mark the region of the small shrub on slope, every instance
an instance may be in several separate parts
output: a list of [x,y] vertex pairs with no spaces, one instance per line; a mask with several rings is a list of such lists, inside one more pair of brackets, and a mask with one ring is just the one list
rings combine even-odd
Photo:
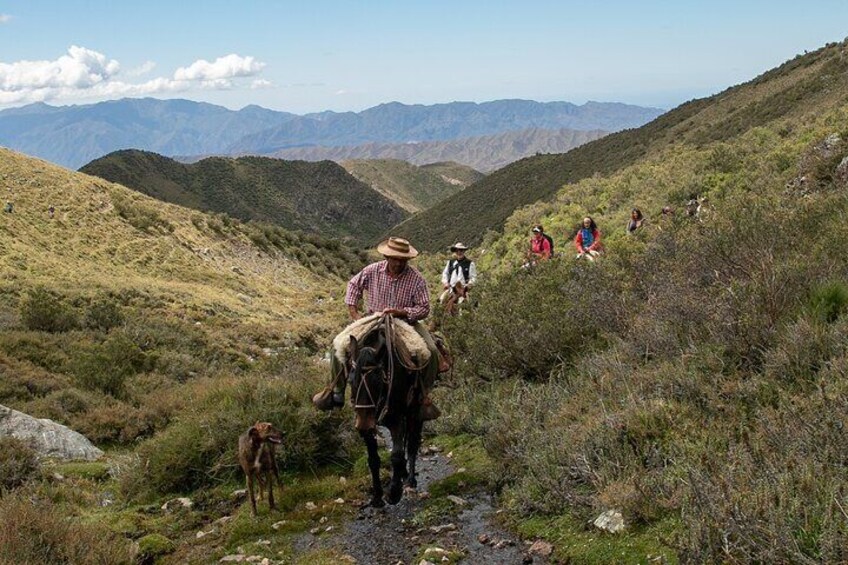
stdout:
[[13,437],[1,437],[0,442],[0,491],[16,488],[35,476],[40,467],[36,453],[23,442]]
[[58,296],[42,288],[37,288],[28,292],[21,300],[19,310],[22,323],[26,329],[50,332],[64,332],[78,327],[78,318],[75,309]]
[[21,494],[13,494],[0,499],[0,565],[76,564],[81,565],[131,565],[133,561],[128,543],[105,528],[81,524],[79,520],[67,515],[59,506]]
[[310,403],[311,393],[322,381],[322,375],[313,373],[308,360],[302,360],[299,371],[284,378],[264,378],[248,377],[200,381],[183,391],[194,399],[186,412],[165,430],[139,447],[137,464],[122,477],[122,488],[129,497],[141,499],[160,496],[165,493],[184,492],[240,477],[236,459],[237,438],[257,421],[269,421],[284,433],[283,443],[276,449],[281,466],[286,471],[310,469],[322,464],[346,458],[349,444],[337,436],[343,418],[338,414],[321,414]]

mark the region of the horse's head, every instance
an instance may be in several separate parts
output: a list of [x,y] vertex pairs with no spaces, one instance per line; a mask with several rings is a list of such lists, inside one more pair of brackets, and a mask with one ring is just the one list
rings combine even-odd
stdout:
[[388,393],[387,374],[388,355],[382,333],[375,340],[363,340],[370,345],[363,346],[351,335],[347,357],[351,362],[350,377],[355,415],[355,428],[361,432],[370,431],[376,429],[378,414],[384,407]]

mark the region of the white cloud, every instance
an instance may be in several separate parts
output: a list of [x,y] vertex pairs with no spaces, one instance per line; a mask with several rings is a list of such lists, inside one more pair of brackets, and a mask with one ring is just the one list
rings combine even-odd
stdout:
[[251,89],[260,89],[269,88],[273,87],[273,83],[265,79],[254,79],[251,84]]
[[241,77],[255,76],[264,68],[265,64],[255,60],[252,56],[242,57],[235,54],[231,54],[224,57],[217,58],[213,63],[202,59],[196,61],[189,66],[178,68],[174,75],[174,80],[211,81]]
[[141,76],[146,74],[153,70],[156,66],[156,63],[152,61],[146,61],[141,65],[127,72],[127,75],[133,77]]
[[0,91],[9,92],[24,90],[52,88],[73,88],[82,89],[89,88],[110,78],[118,72],[120,67],[116,60],[108,60],[103,54],[81,47],[71,46],[66,54],[53,61],[21,61],[9,64],[0,63]]
[[[160,77],[139,83],[116,80],[120,67],[119,63],[98,52],[73,45],[66,54],[53,61],[21,61],[10,63],[0,63],[0,106],[45,101],[90,98],[112,98],[126,96],[145,96],[160,93],[171,93],[192,90],[225,90],[247,85],[240,83],[236,79],[257,75],[265,66],[263,62],[256,61],[254,57],[242,57],[234,54],[219,58],[211,63],[201,59],[186,67],[181,67],[174,73],[173,78]],[[140,66],[125,73],[129,77],[136,77],[148,73],[156,67],[154,62],[148,61]],[[272,83],[262,79],[256,79],[251,83],[250,88],[264,87]]]
[[344,95],[348,93],[348,91],[344,89],[340,89],[335,92],[335,95],[342,96],[340,95]]
[[5,14],[0,14],[0,24],[4,24],[9,22],[12,18],[12,16]]

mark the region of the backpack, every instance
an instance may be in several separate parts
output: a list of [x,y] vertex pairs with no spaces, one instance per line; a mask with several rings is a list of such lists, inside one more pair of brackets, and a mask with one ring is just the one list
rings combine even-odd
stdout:
[[[466,258],[458,263],[462,270],[466,284],[467,284],[470,278],[470,273],[471,259]],[[457,263],[457,259],[450,259],[448,266],[448,271],[449,275],[454,272]]]
[[552,258],[554,255],[554,242],[552,237],[547,234],[543,232],[542,234],[544,238],[548,240],[549,244],[550,244],[551,256]]

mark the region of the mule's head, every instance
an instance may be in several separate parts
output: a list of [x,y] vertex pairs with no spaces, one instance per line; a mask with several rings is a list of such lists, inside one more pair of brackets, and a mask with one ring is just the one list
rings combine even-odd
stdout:
[[387,389],[386,380],[386,351],[382,339],[369,346],[361,346],[355,338],[351,335],[348,352],[348,359],[352,361],[350,372],[350,377],[352,392],[352,399],[355,415],[355,427],[358,431],[363,432],[376,429],[378,413],[382,408],[386,400]]

